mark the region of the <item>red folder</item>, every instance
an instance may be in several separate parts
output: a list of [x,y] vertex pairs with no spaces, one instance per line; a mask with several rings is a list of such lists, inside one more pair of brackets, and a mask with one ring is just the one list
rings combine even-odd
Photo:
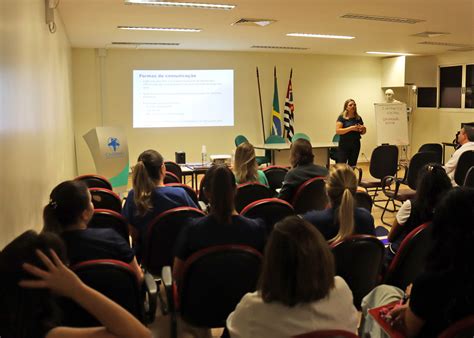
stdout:
[[369,315],[373,317],[375,321],[379,324],[383,331],[387,334],[392,338],[406,338],[406,337],[405,333],[391,326],[389,322],[385,319],[382,316],[382,311],[387,309],[391,309],[400,302],[397,301],[386,305],[374,308],[368,310]]

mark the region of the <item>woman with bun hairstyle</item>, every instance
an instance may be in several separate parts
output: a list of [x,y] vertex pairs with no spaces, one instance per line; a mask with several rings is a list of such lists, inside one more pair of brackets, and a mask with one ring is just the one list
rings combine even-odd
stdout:
[[259,219],[253,220],[240,215],[235,211],[234,199],[236,191],[236,184],[235,177],[231,170],[225,165],[217,165],[210,168],[206,173],[206,179],[204,187],[204,192],[210,203],[210,212],[208,216],[197,219],[190,225],[182,230],[176,245],[175,258],[173,268],[173,273],[179,282],[184,261],[192,254],[197,251],[214,245],[235,244],[247,245],[253,247],[262,253],[266,235],[265,224]]
[[105,228],[88,228],[87,226],[93,215],[94,211],[90,193],[85,183],[78,181],[66,181],[61,183],[52,190],[49,203],[45,206],[43,212],[44,226],[43,231],[53,232],[60,235],[66,245],[69,260],[72,265],[80,262],[97,259],[113,259],[122,261],[129,264],[136,274],[139,281],[143,280],[143,273],[137,262],[133,251],[127,241],[113,229]]
[[319,211],[311,211],[302,216],[304,219],[315,225],[318,229],[328,241],[335,241],[343,239],[354,234],[360,234],[375,235],[374,220],[370,212],[363,208],[356,207],[354,194],[355,195],[357,188],[357,179],[351,167],[346,164],[337,164],[331,168],[326,186],[331,205],[331,207],[327,209]]
[[[57,235],[47,232],[38,235],[35,231],[30,230],[25,232],[10,243],[0,253],[0,333],[0,337],[7,338],[152,338],[149,330],[127,311],[103,295],[84,284],[63,262],[65,258],[65,250],[63,244]],[[60,323],[60,309],[57,303],[57,296],[70,298],[82,307],[100,322],[104,326],[83,328],[63,327]]]
[[122,214],[129,222],[138,233],[135,237],[135,249],[138,256],[141,257],[141,249],[144,242],[147,224],[156,216],[167,210],[178,207],[186,206],[198,208],[183,188],[175,187],[169,187],[164,185],[164,179],[166,171],[163,158],[161,154],[154,150],[147,150],[139,155],[137,162],[133,169],[132,179],[133,183],[133,188],[129,192],[123,209]]
[[246,294],[227,319],[227,327],[231,337],[259,338],[264,337],[280,338],[293,336],[318,330],[345,330],[351,332],[356,332],[358,323],[358,313],[354,306],[352,293],[345,281],[341,277],[335,276],[334,258],[324,238],[314,226],[296,216],[290,216],[276,224],[270,236],[265,249],[262,271],[256,292]]
[[257,182],[269,186],[268,181],[263,171],[258,170],[258,165],[256,161],[255,149],[254,149],[253,145],[247,142],[244,142],[237,147],[235,154],[234,168],[233,168],[236,179],[237,184],[241,184],[249,182]]

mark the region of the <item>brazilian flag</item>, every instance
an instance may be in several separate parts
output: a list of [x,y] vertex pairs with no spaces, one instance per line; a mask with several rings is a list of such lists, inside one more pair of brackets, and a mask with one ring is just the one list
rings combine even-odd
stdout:
[[272,111],[272,135],[275,135],[282,136],[282,117],[280,113],[279,105],[278,92],[277,83],[276,70],[276,66],[274,69],[274,93]]

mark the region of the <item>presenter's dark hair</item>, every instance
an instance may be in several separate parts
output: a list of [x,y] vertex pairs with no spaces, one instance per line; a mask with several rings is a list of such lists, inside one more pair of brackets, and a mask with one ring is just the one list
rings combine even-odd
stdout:
[[308,140],[301,138],[292,143],[290,151],[290,162],[293,167],[306,164],[313,163],[314,157],[311,144]]
[[296,216],[289,216],[275,225],[265,249],[262,271],[259,282],[259,288],[263,301],[267,303],[274,302],[279,302],[291,307],[301,303],[307,303],[316,301],[325,298],[334,286],[335,267],[333,256],[325,239],[315,227],[306,221]]
[[137,162],[133,169],[132,181],[134,192],[134,202],[137,207],[138,214],[143,215],[153,209],[151,198],[158,181],[162,179],[161,169],[164,163],[164,160],[161,154],[154,150],[146,150],[139,155]]
[[45,232],[38,235],[34,230],[29,230],[20,235],[5,247],[0,254],[0,300],[0,334],[4,337],[26,338],[43,336],[51,329],[59,325],[59,311],[54,297],[48,289],[33,289],[23,288],[18,285],[20,280],[36,278],[24,271],[22,265],[27,262],[44,270],[45,266],[36,254],[36,250],[40,250],[51,258],[49,250],[53,249],[58,255],[62,261],[65,261],[65,246],[56,234]]
[[89,208],[91,202],[89,193],[86,185],[83,181],[70,180],[61,183],[54,188],[50,194],[50,199],[48,204],[44,207],[43,211],[44,231],[54,232],[59,234],[71,225],[77,223],[84,211]]
[[231,216],[235,209],[234,199],[236,191],[236,182],[235,177],[231,170],[225,165],[217,165],[211,167],[206,173],[206,179],[204,185],[205,192],[210,202],[210,214],[217,219],[220,224],[230,224],[232,221]]

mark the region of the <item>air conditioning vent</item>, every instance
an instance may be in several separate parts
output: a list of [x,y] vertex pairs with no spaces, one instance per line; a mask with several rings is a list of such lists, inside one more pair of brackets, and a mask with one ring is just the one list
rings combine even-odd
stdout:
[[301,47],[283,46],[270,46],[258,45],[254,45],[250,47],[252,48],[261,49],[278,49],[295,50],[307,50],[310,48]]
[[241,18],[232,24],[232,25],[237,26],[253,26],[264,27],[273,23],[277,21],[270,19],[255,19],[245,18]]
[[424,31],[426,32],[421,32],[416,34],[410,35],[415,37],[432,38],[439,37],[448,35],[451,33],[447,32],[440,32],[428,31]]
[[471,45],[465,44],[454,43],[446,42],[427,41],[421,41],[423,42],[418,42],[418,44],[429,45],[439,46],[452,47],[457,47],[461,48],[466,47],[471,47]]
[[386,16],[371,15],[361,14],[348,13],[340,17],[343,18],[350,19],[369,20],[374,21],[389,22],[394,23],[411,24],[415,24],[420,22],[424,22],[425,20],[409,18],[392,17]]
[[171,42],[173,43],[163,42],[112,42],[112,45],[125,45],[144,46],[179,46],[180,44],[181,43],[177,43]]

